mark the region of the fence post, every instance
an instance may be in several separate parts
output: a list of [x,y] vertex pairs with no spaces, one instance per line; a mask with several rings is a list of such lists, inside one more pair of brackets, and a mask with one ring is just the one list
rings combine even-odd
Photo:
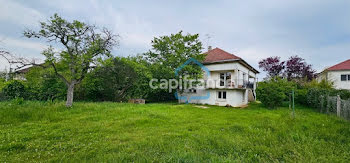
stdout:
[[320,96],[321,100],[321,104],[320,111],[322,114],[323,111],[324,99],[323,95]]
[[339,95],[337,95],[337,116],[340,117],[341,101],[341,99]]
[[289,93],[289,110],[291,110],[291,93]]
[[294,88],[292,91],[292,102],[293,114],[293,118],[295,118],[295,100],[294,102],[295,95]]
[[327,97],[327,101],[326,112],[328,115],[329,112],[330,102],[328,94]]

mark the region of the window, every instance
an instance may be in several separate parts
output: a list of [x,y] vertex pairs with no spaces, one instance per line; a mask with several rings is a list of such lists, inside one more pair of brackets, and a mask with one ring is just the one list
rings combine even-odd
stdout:
[[225,79],[225,73],[220,73],[220,86],[224,86],[225,85],[225,81],[224,83]]
[[218,99],[226,99],[226,91],[218,91]]
[[224,86],[231,82],[231,72],[227,72],[223,73],[220,73],[220,86]]
[[341,75],[341,81],[347,81],[347,75]]
[[188,90],[190,91],[188,92],[192,93],[196,93],[196,89],[194,88],[192,88]]
[[350,75],[348,75],[348,81],[350,81]]

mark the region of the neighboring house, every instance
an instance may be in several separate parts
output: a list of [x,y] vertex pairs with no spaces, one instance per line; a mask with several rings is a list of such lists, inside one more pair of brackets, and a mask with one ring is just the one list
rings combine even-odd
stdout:
[[215,48],[206,52],[207,55],[205,59],[202,64],[210,71],[210,77],[205,72],[203,79],[205,82],[205,87],[201,89],[197,89],[198,87],[188,90],[186,90],[182,93],[177,95],[185,98],[180,98],[182,102],[187,102],[192,103],[225,106],[229,105],[230,106],[237,107],[248,104],[249,101],[256,101],[256,93],[255,93],[257,77],[256,76],[259,72],[242,59],[219,48]]
[[27,73],[31,70],[29,69],[32,69],[33,66],[27,66],[25,67],[15,71],[14,74],[13,79],[18,80],[26,80],[25,75]]
[[350,90],[350,58],[349,60],[342,62],[326,69],[317,75],[317,81],[319,82],[323,80],[327,80],[328,81],[333,82],[335,88],[338,89],[345,89]]

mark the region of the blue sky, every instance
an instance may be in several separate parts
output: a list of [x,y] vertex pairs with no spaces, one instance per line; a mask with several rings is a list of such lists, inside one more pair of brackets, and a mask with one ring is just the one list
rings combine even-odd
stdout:
[[[28,39],[21,36],[25,28],[38,29],[38,22],[45,20],[56,13],[70,20],[76,19],[112,29],[116,33],[120,35],[120,45],[112,52],[117,56],[126,56],[146,52],[150,47],[150,43],[153,37],[175,33],[182,30],[186,33],[199,33],[205,47],[209,45],[221,48],[244,59],[254,67],[258,69],[258,61],[269,56],[280,56],[285,59],[292,55],[298,55],[304,58],[318,71],[345,60],[350,59],[350,0],[292,0],[288,1],[274,0],[218,1],[164,1],[112,1],[82,0],[78,1],[38,0],[0,0],[0,47],[25,57],[43,59],[40,53],[48,44],[44,41]],[[1,70],[6,66],[4,60],[0,60]],[[207,33],[211,37],[208,42]]]

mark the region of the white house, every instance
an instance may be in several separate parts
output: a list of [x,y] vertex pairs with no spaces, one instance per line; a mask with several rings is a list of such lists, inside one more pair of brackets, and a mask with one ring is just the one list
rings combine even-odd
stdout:
[[350,90],[350,59],[346,61],[345,61],[330,67],[319,73],[317,77],[317,81],[319,82],[323,80],[327,80],[328,81],[333,82],[336,89],[345,89]]
[[184,91],[181,95],[180,101],[183,102],[224,106],[230,106],[237,107],[248,104],[249,101],[255,101],[256,97],[255,88],[256,90],[256,82],[257,78],[256,76],[259,72],[242,59],[219,48],[215,48],[206,52],[207,55],[203,63],[204,67],[210,72],[208,73],[204,73],[203,78],[205,86],[200,88],[196,87],[196,88]]

